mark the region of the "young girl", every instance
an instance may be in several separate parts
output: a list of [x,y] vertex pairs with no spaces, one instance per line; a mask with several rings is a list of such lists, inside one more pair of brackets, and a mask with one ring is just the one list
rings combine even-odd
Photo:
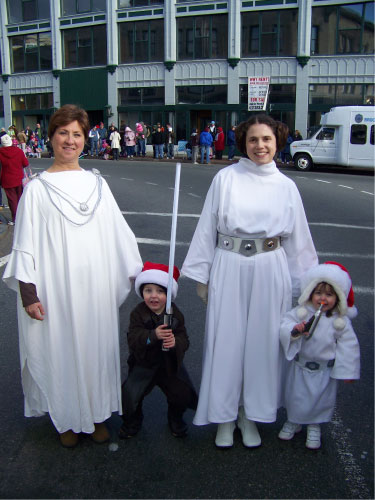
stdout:
[[[347,383],[359,378],[360,368],[360,355],[358,341],[349,318],[355,317],[357,313],[354,303],[354,296],[350,276],[343,265],[333,262],[326,263],[310,269],[301,279],[302,294],[299,299],[299,305],[286,314],[281,322],[280,339],[287,359],[292,360],[286,377],[285,394],[285,403],[288,418],[278,436],[281,440],[291,440],[296,432],[300,432],[302,428],[301,424],[307,424],[307,433],[306,448],[317,449],[321,446],[320,422],[330,422],[334,409],[337,387],[337,379],[342,379]],[[312,333],[306,331],[306,322],[320,307],[324,303],[322,314],[316,327]]]

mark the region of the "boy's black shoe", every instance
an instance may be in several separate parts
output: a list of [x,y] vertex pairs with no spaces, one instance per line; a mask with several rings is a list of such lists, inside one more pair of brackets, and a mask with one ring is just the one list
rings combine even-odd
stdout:
[[181,438],[186,436],[188,427],[182,417],[182,413],[169,410],[168,411],[168,422],[171,432],[174,437]]
[[123,423],[119,431],[119,437],[122,439],[128,439],[133,437],[139,432],[141,428],[142,422],[135,422],[130,425],[125,423]]

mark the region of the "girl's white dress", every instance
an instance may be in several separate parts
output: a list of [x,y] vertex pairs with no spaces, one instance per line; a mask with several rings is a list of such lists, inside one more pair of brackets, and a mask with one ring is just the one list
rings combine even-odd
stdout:
[[[203,368],[198,407],[194,420],[195,425],[204,425],[212,422],[221,423],[236,420],[239,405],[243,403],[247,418],[258,421],[269,422],[275,421],[277,409],[281,402],[282,369],[284,362],[279,346],[279,328],[282,314],[291,307],[292,287],[295,295],[299,295],[299,278],[308,268],[317,265],[318,261],[300,196],[295,184],[278,170],[274,162],[260,166],[245,158],[222,170],[216,175],[208,192],[203,210],[182,269],[182,274],[202,283],[209,283],[209,292],[203,358]],[[218,232],[231,236],[248,239],[255,238],[282,237],[282,247],[277,250],[248,257],[216,247]]]
[[[298,352],[303,365],[307,362],[311,361],[322,364],[334,359],[334,366],[319,370],[310,370],[295,361],[289,364],[286,375],[285,390],[285,406],[287,410],[288,420],[295,423],[306,424],[329,422],[332,416],[336,399],[337,379],[345,379],[350,380],[359,379],[360,373],[360,353],[358,341],[349,318],[344,317],[345,326],[341,331],[334,328],[334,320],[338,317],[336,312],[330,317],[322,315],[312,337],[308,340],[302,337],[296,340],[291,340],[291,332],[294,326],[301,321],[297,314],[299,306],[285,314],[281,324],[280,338],[287,360],[293,360]],[[307,320],[316,312],[312,306],[307,305],[308,315]]]

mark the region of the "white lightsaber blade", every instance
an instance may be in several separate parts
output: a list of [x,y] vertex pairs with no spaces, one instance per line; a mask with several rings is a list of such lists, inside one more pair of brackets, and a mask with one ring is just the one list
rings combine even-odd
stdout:
[[172,299],[173,277],[173,273],[175,253],[176,237],[177,219],[178,213],[179,191],[180,181],[181,163],[177,163],[176,166],[175,182],[174,193],[173,210],[172,219],[171,234],[170,245],[169,264],[168,283],[167,291],[166,314],[172,314],[172,309],[171,305]]

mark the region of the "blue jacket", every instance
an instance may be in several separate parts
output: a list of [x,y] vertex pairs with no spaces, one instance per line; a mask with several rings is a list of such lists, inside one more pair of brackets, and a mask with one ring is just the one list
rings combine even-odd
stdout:
[[208,132],[204,131],[200,133],[200,145],[203,146],[203,145],[208,146],[206,145],[211,146],[213,142],[213,140],[212,135]]
[[227,144],[228,146],[235,145],[236,143],[235,137],[235,133],[234,131],[230,129],[227,133]]

